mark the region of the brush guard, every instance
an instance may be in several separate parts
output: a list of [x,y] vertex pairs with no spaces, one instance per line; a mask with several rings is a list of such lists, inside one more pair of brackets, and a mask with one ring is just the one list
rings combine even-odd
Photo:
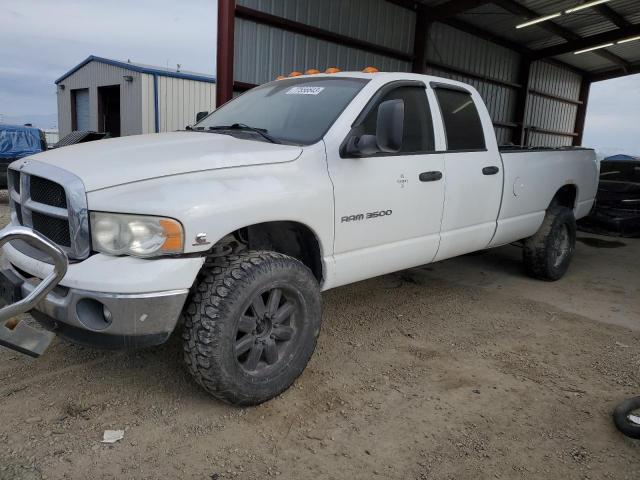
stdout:
[[66,274],[68,266],[68,258],[63,250],[44,236],[26,227],[9,226],[0,231],[0,248],[6,243],[17,240],[21,240],[48,255],[53,261],[53,270],[37,285],[35,289],[23,298],[21,286],[24,281],[11,270],[4,270],[0,272],[0,292],[6,305],[0,309],[0,345],[33,357],[39,357],[46,350],[56,334],[48,331],[36,329],[16,317],[31,310],[46,297],[49,292],[55,288]]

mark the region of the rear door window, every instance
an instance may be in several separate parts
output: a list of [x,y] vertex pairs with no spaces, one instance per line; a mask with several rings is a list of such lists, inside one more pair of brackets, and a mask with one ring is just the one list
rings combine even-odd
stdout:
[[464,150],[485,150],[486,146],[484,132],[478,111],[470,93],[462,91],[444,88],[436,88],[435,91],[440,107],[447,141],[447,150],[451,151]]

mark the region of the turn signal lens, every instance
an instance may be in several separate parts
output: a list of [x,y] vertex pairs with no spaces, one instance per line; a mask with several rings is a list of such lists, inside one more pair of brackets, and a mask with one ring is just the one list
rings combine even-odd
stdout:
[[303,73],[296,71],[294,71],[289,74],[289,77],[295,77],[303,75],[301,74]]
[[309,69],[305,71],[305,75],[312,75],[322,73],[319,70],[315,69]]
[[165,240],[161,248],[162,251],[166,253],[173,253],[182,251],[183,245],[183,234],[182,227],[179,222],[173,219],[165,218],[159,220],[159,223],[164,230]]
[[342,71],[338,68],[334,67],[330,67],[325,70],[325,73],[330,74],[338,73]]
[[380,71],[376,68],[371,66],[368,66],[361,71],[364,73],[377,73]]
[[286,78],[288,78],[282,75],[278,75],[280,76],[276,77],[276,80],[282,80]]

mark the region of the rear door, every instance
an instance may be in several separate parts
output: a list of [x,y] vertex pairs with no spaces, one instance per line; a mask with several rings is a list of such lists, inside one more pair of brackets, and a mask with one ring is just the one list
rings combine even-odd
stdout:
[[356,120],[350,135],[375,134],[378,105],[386,100],[403,99],[405,111],[403,142],[400,153],[378,153],[365,157],[349,158],[337,148],[328,150],[329,173],[334,185],[335,209],[335,257],[336,277],[334,285],[343,284],[432,261],[438,249],[444,190],[442,176],[444,165],[444,154],[436,152],[432,115],[424,83],[415,81],[399,81],[387,84],[375,95]]
[[502,162],[498,151],[491,120],[478,93],[457,86],[445,84],[433,84],[445,135],[446,151],[444,155],[445,173],[445,198],[442,222],[440,247],[435,260],[439,260],[486,248],[494,235],[502,196],[503,184]]

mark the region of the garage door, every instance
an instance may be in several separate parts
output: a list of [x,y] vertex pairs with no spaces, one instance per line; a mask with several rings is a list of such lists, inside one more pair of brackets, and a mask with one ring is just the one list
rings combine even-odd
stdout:
[[79,89],[73,91],[75,98],[75,123],[74,130],[90,130],[89,123],[89,89]]

